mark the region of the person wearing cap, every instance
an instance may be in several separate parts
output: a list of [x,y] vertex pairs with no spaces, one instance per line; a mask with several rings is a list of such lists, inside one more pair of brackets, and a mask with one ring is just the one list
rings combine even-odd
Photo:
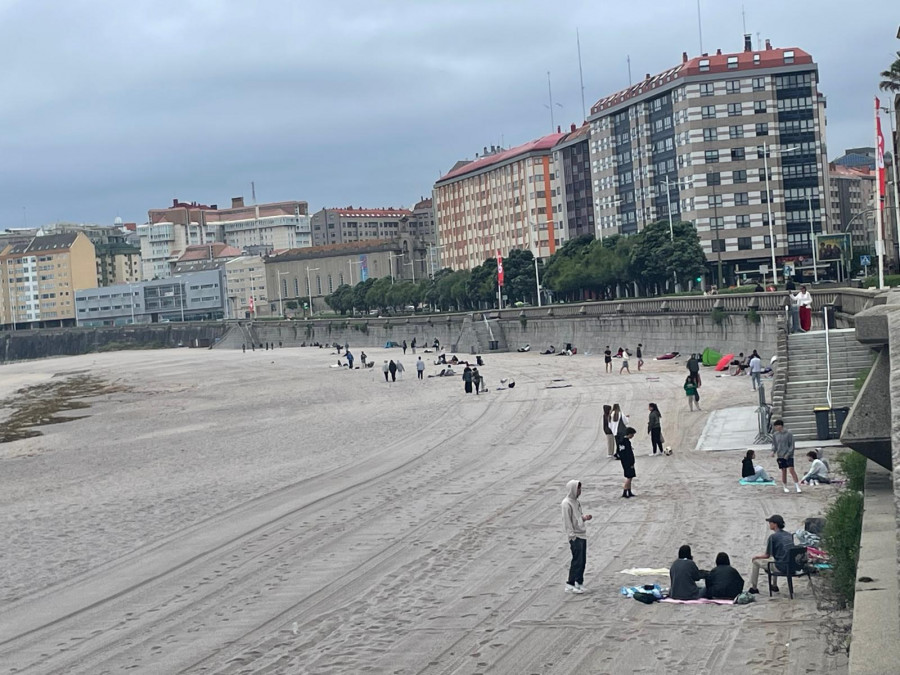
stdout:
[[586,562],[586,532],[585,523],[593,518],[590,514],[582,515],[582,509],[579,499],[582,489],[582,483],[577,480],[571,480],[566,484],[567,495],[561,503],[564,530],[568,540],[572,556],[565,592],[580,594],[585,592],[583,585]]
[[[769,562],[774,562],[775,569],[784,573],[788,568],[789,555],[790,549],[793,545],[793,534],[784,530],[785,522],[782,516],[775,514],[766,519],[772,534],[768,537],[765,553],[753,556],[751,560],[752,568],[749,592],[755,594],[759,592],[757,587],[760,570],[766,571]],[[774,585],[770,588],[774,592],[778,592],[778,587]]]
[[794,453],[795,447],[792,432],[784,430],[784,426],[783,421],[779,419],[773,423],[772,452],[777,459],[777,464],[781,472],[783,489],[785,493],[789,492],[787,485],[787,473],[789,471],[793,479],[796,492],[801,492],[797,475],[794,466]]

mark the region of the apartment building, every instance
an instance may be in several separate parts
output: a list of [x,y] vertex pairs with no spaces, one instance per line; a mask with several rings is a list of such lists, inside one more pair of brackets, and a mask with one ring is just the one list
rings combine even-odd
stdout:
[[28,243],[7,244],[0,254],[0,321],[4,326],[37,328],[75,324],[75,295],[77,290],[95,288],[97,284],[97,265],[93,244],[82,232],[33,237]]
[[409,222],[414,215],[411,210],[400,208],[355,208],[351,206],[344,208],[331,208],[319,210],[312,217],[312,225],[313,245],[317,247],[322,246],[367,241],[393,239],[409,232]]
[[145,279],[170,277],[173,264],[189,246],[220,242],[236,248],[262,254],[274,251],[310,246],[312,242],[311,227],[307,201],[288,201],[245,206],[243,197],[235,197],[230,208],[219,209],[217,204],[205,205],[196,202],[184,203],[175,199],[172,206],[164,209],[151,209],[148,213],[148,223],[138,226]]
[[874,203],[875,199],[875,172],[864,166],[850,167],[832,162],[829,166],[829,215],[836,230],[850,232],[853,249],[874,251],[875,225]]
[[229,260],[224,264],[226,295],[228,303],[228,316],[234,318],[249,318],[253,315],[268,315],[268,298],[265,267],[265,262],[261,256],[241,256]]
[[514,248],[530,250],[540,257],[552,255],[565,238],[565,233],[558,228],[556,217],[562,212],[561,195],[563,183],[553,158],[553,149],[567,134],[555,133],[509,149],[493,148],[474,160],[459,162],[435,183],[433,191],[434,208],[443,265],[456,269],[471,269],[499,251],[506,252]]
[[744,52],[703,54],[690,60],[685,52],[680,64],[598,101],[591,109],[591,166],[595,217],[601,236],[636,233],[648,224],[669,216],[694,223],[712,269],[721,260],[727,282],[770,266],[773,245],[779,267],[790,261],[798,269],[811,265],[811,232],[825,232],[824,213],[828,177],[825,142],[824,97],[818,90],[818,69],[810,54],[798,48],[773,48],[767,39],[764,50],[753,50],[750,36],[745,36]]
[[596,235],[593,206],[590,155],[590,124],[585,124],[578,128],[573,124],[569,133],[555,146],[553,154],[557,173],[560,177],[562,184],[559,205],[562,210],[557,213],[557,229],[565,233],[565,240],[584,235]]

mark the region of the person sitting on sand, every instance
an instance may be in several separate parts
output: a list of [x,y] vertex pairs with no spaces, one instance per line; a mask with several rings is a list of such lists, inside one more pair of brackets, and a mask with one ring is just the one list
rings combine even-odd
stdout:
[[742,461],[742,479],[749,482],[753,481],[760,482],[767,482],[772,480],[765,470],[761,465],[754,464],[755,454],[754,450],[748,450]]
[[546,350],[541,353],[545,355],[553,354],[556,352],[555,348],[553,345],[549,345],[551,346]]
[[676,600],[694,600],[701,598],[701,589],[697,583],[705,578],[706,574],[701,572],[693,560],[690,545],[682,545],[678,552],[678,558],[670,567],[670,590],[669,597]]
[[745,582],[735,568],[731,566],[729,556],[723,552],[718,552],[716,559],[716,567],[707,574],[705,581],[706,586],[704,596],[709,599],[722,599],[733,600],[742,592]]
[[530,351],[530,344],[527,344],[523,347],[521,347],[516,350],[521,353]]
[[806,456],[811,463],[810,469],[804,476],[801,481],[802,484],[810,484],[821,483],[828,484],[831,482],[828,474],[828,468],[824,461],[820,459],[815,451],[809,451]]

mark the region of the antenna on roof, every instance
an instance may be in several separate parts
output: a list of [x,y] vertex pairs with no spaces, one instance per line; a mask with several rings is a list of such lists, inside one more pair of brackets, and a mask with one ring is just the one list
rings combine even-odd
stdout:
[[547,71],[548,88],[549,102],[549,106],[551,125],[551,134],[555,128],[553,108],[552,90],[550,74],[550,71]]
[[741,9],[742,14],[743,32],[746,36],[747,33],[746,24],[746,16],[745,7],[742,3],[742,11]]
[[251,191],[253,204],[255,205],[256,203],[255,182],[251,180]]
[[698,29],[699,40],[700,48],[700,53],[703,54],[702,37],[702,30],[701,7],[700,0],[697,0]]
[[628,80],[629,88],[632,84],[631,63],[630,59],[630,55],[627,55],[627,60]]
[[584,92],[583,72],[579,30],[576,27],[576,37],[578,56],[580,87],[581,99],[583,115],[583,120],[587,120]]

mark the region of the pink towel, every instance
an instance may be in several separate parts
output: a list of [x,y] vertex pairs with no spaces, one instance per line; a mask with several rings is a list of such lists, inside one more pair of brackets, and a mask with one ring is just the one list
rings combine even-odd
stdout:
[[678,600],[669,598],[665,598],[659,602],[662,602],[675,604],[698,605],[706,604],[727,605],[732,605],[735,603],[731,600],[719,599],[706,599],[704,598],[692,600]]

